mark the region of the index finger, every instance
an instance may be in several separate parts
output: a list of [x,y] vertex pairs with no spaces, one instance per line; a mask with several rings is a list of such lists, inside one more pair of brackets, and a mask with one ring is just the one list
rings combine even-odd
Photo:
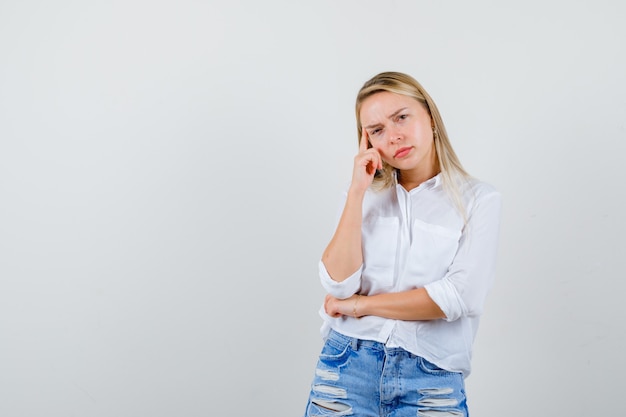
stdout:
[[360,152],[366,151],[368,148],[368,137],[366,129],[362,127],[362,131],[361,138],[359,145],[359,148]]

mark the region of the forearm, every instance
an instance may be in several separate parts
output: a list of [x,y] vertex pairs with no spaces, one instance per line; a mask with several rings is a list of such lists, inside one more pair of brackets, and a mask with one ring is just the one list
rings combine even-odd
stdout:
[[401,292],[380,294],[361,298],[358,303],[357,308],[357,316],[372,315],[391,319],[404,320],[432,320],[445,318],[445,315],[439,307],[430,297],[424,288],[417,289]]
[[357,270],[363,262],[361,242],[362,209],[363,193],[361,192],[350,190],[347,197],[343,212],[334,235],[329,243],[322,256],[322,261],[332,279],[339,282],[343,281]]
[[353,295],[352,297],[345,299],[338,299],[330,295],[326,295],[325,305],[325,309],[328,314],[335,317],[342,315],[361,317],[370,315],[393,319],[410,321],[421,320],[429,320],[442,319],[446,317],[442,310],[439,307],[430,297],[424,288],[419,288],[402,292],[381,294],[370,296]]

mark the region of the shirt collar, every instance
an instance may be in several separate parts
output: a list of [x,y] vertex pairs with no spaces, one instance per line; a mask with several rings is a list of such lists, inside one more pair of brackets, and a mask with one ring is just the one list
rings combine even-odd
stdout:
[[[442,174],[440,171],[438,174],[422,183],[420,186],[429,189],[433,189],[441,185],[442,181]],[[394,185],[397,187],[401,185],[398,182],[397,174],[398,170],[394,170],[393,173],[393,179]]]

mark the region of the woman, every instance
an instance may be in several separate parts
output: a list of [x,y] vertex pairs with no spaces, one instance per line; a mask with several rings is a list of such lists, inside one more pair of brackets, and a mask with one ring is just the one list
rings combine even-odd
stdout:
[[494,188],[469,176],[463,168],[450,144],[439,112],[433,101],[419,83],[409,75],[386,71],[367,81],[358,93],[355,107],[360,150],[355,158],[352,178],[336,230],[319,263],[321,283],[328,292],[322,309],[324,346],[320,355],[306,410],[306,416],[468,416],[463,380],[470,372],[471,349],[486,296],[494,278],[500,211],[500,195]]

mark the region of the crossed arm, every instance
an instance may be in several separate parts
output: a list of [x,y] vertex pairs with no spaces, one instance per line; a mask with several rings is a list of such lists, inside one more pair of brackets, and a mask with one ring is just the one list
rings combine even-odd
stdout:
[[357,318],[368,315],[378,316],[391,319],[404,320],[432,320],[445,318],[445,315],[439,307],[430,297],[424,288],[418,288],[416,289],[394,293],[388,293],[369,296],[365,296],[356,294],[346,299],[339,299],[329,294],[326,295],[324,306],[326,313],[332,317],[338,317],[342,315],[353,316]]

